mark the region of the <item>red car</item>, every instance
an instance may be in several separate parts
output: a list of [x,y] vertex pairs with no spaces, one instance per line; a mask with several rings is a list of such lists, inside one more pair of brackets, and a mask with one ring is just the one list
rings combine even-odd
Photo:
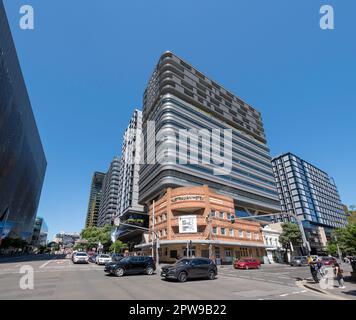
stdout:
[[234,264],[234,268],[237,269],[259,269],[261,265],[261,263],[259,259],[247,258],[243,258],[245,259],[236,260]]
[[334,264],[334,263],[338,261],[333,257],[324,256],[322,257],[321,258],[322,263],[326,266],[330,266]]

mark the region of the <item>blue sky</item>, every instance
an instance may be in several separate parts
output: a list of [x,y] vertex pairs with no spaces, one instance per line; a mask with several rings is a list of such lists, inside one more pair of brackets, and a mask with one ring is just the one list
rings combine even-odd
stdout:
[[[51,235],[59,231],[81,231],[86,215],[91,177],[95,170],[106,171],[113,156],[120,153],[122,135],[134,107],[141,108],[143,92],[147,81],[161,53],[169,49],[185,59],[207,75],[245,100],[262,113],[269,146],[273,156],[289,150],[327,172],[335,179],[343,202],[350,205],[356,203],[355,181],[356,139],[355,121],[356,117],[356,24],[354,20],[356,5],[355,0],[279,0],[263,1],[211,0],[179,1],[153,0],[63,0],[59,1],[37,0],[4,0],[19,57],[47,158],[48,166],[38,214],[46,219]],[[19,7],[24,4],[31,4],[35,11],[35,31],[19,29]],[[335,12],[335,30],[320,30],[319,25],[319,8],[325,4],[333,5]]]

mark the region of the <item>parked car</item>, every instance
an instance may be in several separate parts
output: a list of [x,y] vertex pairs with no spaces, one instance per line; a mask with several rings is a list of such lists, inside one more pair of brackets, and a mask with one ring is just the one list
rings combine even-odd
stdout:
[[184,258],[179,260],[173,265],[163,266],[161,273],[161,277],[164,277],[166,279],[172,279],[177,280],[181,282],[185,282],[189,279],[198,278],[206,278],[212,280],[216,278],[217,272],[217,268],[215,263],[211,259],[205,258]]
[[99,254],[96,258],[96,264],[101,265],[111,262],[111,258],[110,255],[106,254]]
[[248,258],[244,258],[235,261],[234,266],[235,269],[259,269],[261,265],[261,263],[259,259]]
[[356,260],[356,257],[354,256],[347,256],[345,257],[344,257],[343,261],[346,263],[350,263],[354,260]]
[[308,265],[308,258],[305,256],[296,256],[292,258],[290,264],[292,266],[304,266]]
[[88,263],[89,261],[89,255],[88,257],[87,253],[83,252],[77,252],[72,256],[72,260],[74,264],[79,263]]
[[92,254],[89,258],[89,262],[94,263],[96,263],[96,260],[97,254]]
[[326,266],[330,266],[334,264],[334,263],[338,261],[333,257],[325,256],[321,257],[321,259],[322,263]]
[[156,268],[155,263],[152,257],[148,256],[127,256],[129,257],[124,257],[120,260],[107,263],[104,270],[107,273],[115,275],[119,277],[130,274],[136,274],[145,273],[149,275],[153,274]]

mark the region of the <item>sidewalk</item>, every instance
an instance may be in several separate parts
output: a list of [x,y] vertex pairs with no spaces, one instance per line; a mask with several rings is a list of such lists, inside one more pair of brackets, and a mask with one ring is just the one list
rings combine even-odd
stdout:
[[356,300],[356,283],[351,281],[351,277],[349,273],[350,272],[346,272],[344,279],[345,282],[344,286],[345,286],[344,290],[338,287],[338,283],[335,279],[333,285],[331,284],[327,289],[323,288],[320,284],[315,283],[311,278],[301,281],[301,284],[306,288],[320,293],[325,294],[336,299],[345,300]]

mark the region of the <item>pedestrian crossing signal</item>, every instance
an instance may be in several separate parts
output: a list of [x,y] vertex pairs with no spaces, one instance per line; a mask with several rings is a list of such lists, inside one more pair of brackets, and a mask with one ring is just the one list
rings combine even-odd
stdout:
[[235,222],[235,215],[231,215],[231,216],[230,220],[233,225]]

